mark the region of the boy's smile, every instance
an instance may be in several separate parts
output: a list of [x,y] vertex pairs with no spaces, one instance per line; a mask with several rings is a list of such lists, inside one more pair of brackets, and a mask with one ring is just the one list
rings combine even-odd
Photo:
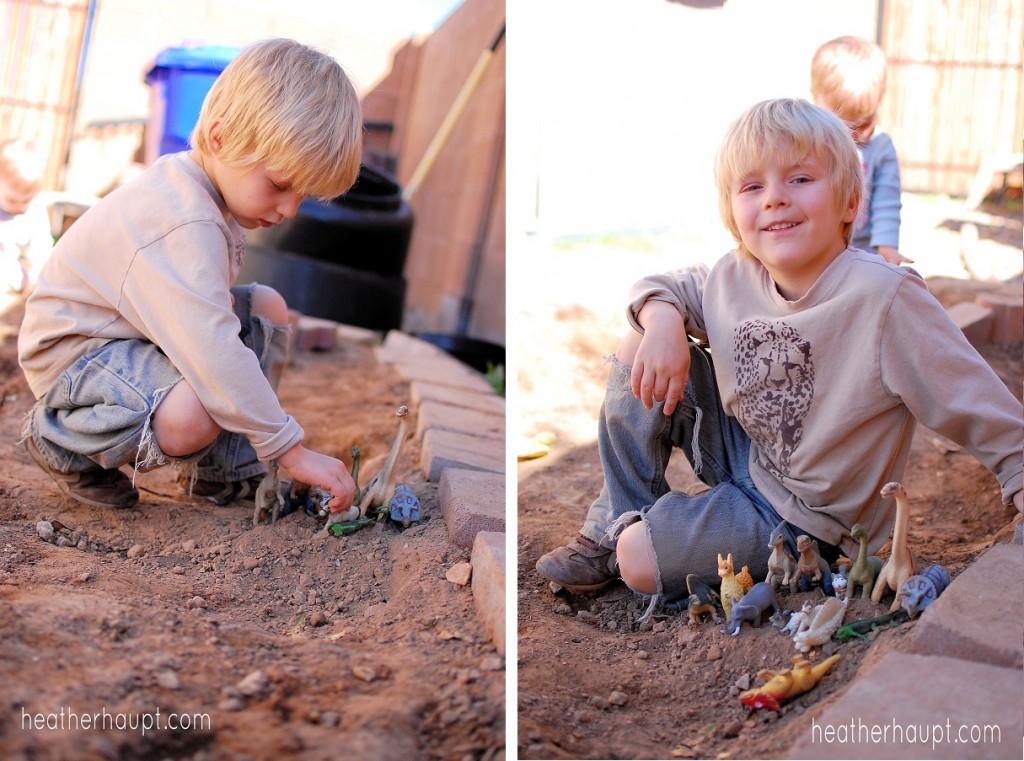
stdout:
[[827,167],[812,154],[795,163],[771,158],[738,180],[731,194],[732,210],[743,244],[766,268],[785,298],[795,300],[804,295],[817,278],[846,247],[842,226],[855,218],[857,208],[837,209]]

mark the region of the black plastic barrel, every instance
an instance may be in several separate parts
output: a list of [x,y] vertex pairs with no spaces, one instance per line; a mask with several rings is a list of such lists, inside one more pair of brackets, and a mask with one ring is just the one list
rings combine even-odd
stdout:
[[261,246],[292,252],[306,257],[388,277],[402,276],[413,228],[413,214],[410,206],[402,197],[402,190],[396,179],[382,170],[362,164],[356,183],[349,191],[327,203],[309,199],[302,202],[295,217],[272,228],[253,230],[246,236],[250,242]]
[[289,307],[307,315],[380,331],[401,328],[406,282],[402,276],[388,277],[271,248],[247,244],[244,262],[237,283],[259,282],[271,286],[283,296]]

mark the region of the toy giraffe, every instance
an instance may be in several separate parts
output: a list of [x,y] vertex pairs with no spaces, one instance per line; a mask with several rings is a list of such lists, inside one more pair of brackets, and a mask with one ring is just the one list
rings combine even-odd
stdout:
[[909,506],[906,492],[899,482],[890,482],[881,489],[880,493],[883,498],[894,496],[896,503],[896,517],[893,532],[890,556],[878,576],[871,594],[872,601],[878,603],[887,588],[891,588],[896,596],[889,611],[893,611],[900,607],[902,586],[909,578],[917,573],[918,566],[915,558],[907,543],[909,514]]

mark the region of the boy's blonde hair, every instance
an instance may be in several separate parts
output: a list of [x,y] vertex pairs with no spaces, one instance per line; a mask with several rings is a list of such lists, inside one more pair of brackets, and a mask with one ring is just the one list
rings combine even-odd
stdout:
[[[722,220],[735,239],[741,252],[750,255],[742,241],[732,210],[732,196],[737,184],[747,175],[763,164],[765,156],[777,157],[788,163],[797,163],[810,154],[825,160],[837,210],[847,209],[852,202],[859,209],[864,197],[864,175],[860,157],[849,131],[836,115],[803,99],[782,98],[760,102],[744,112],[729,128],[716,156],[715,177]],[[849,244],[855,222],[844,223],[843,232],[844,240]]]
[[339,64],[327,55],[289,39],[269,39],[246,47],[220,74],[207,94],[191,138],[192,147],[203,154],[214,154],[207,138],[209,126],[218,120],[216,134],[220,144],[216,157],[230,166],[245,167],[264,162],[268,171],[283,174],[297,194],[329,201],[349,189],[358,177],[362,144],[362,113],[356,90]]
[[878,108],[886,87],[887,65],[885,56],[881,49],[873,42],[853,36],[842,36],[825,43],[818,48],[811,62],[811,93],[816,103],[832,111],[851,126],[873,125],[876,119]]
[[44,162],[40,153],[27,141],[20,139],[7,139],[0,142],[0,180],[13,192],[26,198],[35,196],[40,189],[44,170]]

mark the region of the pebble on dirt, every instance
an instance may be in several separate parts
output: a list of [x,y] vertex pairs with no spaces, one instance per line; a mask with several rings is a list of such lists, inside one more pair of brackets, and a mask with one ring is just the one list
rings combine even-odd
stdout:
[[465,586],[470,582],[472,574],[472,565],[467,562],[460,562],[451,567],[446,573],[446,579],[450,582],[461,586]]

